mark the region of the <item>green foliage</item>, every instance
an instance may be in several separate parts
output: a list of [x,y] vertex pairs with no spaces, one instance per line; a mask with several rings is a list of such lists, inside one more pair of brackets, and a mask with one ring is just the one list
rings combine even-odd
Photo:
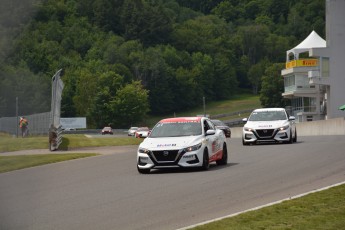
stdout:
[[50,83],[49,79],[45,78],[40,74],[34,74],[28,69],[24,63],[20,63],[22,64],[15,68],[12,66],[0,66],[0,99],[1,103],[0,108],[0,115],[5,116],[16,116],[16,97],[18,100],[18,112],[20,115],[27,114],[31,112],[39,113],[46,112],[50,105],[49,100],[45,99],[50,99],[51,95],[49,84]]
[[[123,126],[142,122],[149,110],[151,114],[170,114],[201,105],[203,96],[209,101],[232,98],[239,92],[250,89],[256,94],[263,90],[262,95],[270,88],[279,87],[276,83],[264,80],[263,76],[269,63],[285,63],[285,52],[307,36],[312,28],[324,38],[324,0],[307,1],[267,0],[219,0],[215,1],[203,0],[184,1],[180,0],[67,0],[28,1],[19,4],[27,9],[18,9],[15,4],[19,0],[13,0],[13,4],[3,3],[0,14],[0,29],[5,36],[0,37],[0,116],[14,116],[15,97],[25,98],[25,106],[21,107],[25,114],[50,111],[50,79],[57,70],[63,68],[65,72],[63,79],[65,84],[61,108],[63,117],[86,116],[93,126],[99,128],[107,123]],[[133,95],[129,93],[133,81],[142,83]],[[129,111],[131,106],[136,107],[137,103],[143,103],[144,109]],[[264,105],[275,103],[263,98]],[[127,117],[123,114],[113,114],[129,112],[134,116]],[[133,101],[124,99],[126,95],[134,97]],[[144,102],[137,98],[144,93]],[[11,16],[8,12],[15,12]]]
[[142,88],[141,82],[137,81],[120,88],[116,93],[116,97],[110,101],[110,108],[113,122],[116,127],[125,128],[142,120],[146,115],[149,110],[148,97],[148,91]]
[[262,88],[260,94],[260,100],[263,107],[285,107],[286,105],[286,99],[282,98],[282,94],[284,90],[284,81],[281,75],[280,76],[280,71],[284,68],[284,64],[282,63],[278,63],[280,64],[273,64],[267,68],[265,72],[265,76],[262,77]]

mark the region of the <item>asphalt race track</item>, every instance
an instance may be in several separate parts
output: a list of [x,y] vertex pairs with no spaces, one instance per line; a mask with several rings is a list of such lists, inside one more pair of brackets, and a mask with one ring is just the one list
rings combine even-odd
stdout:
[[37,230],[42,229],[123,229],[176,229],[227,215],[337,183],[345,181],[345,153],[344,149],[345,136],[316,136],[312,137],[300,137],[296,144],[273,144],[253,146],[242,146],[241,139],[232,139],[228,140],[229,165],[221,167],[212,164],[209,171],[186,170],[154,171],[148,175],[138,174],[136,167],[136,146],[124,147],[109,147],[106,152],[103,147],[99,151],[105,151],[104,155],[14,171],[0,174],[0,229],[33,229]]

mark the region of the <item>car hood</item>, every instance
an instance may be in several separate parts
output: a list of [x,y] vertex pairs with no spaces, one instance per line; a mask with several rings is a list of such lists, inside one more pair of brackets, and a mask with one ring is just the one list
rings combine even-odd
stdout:
[[198,144],[205,138],[201,135],[199,136],[188,136],[174,137],[154,138],[147,138],[141,143],[139,147],[144,148],[146,148],[152,150],[165,150],[180,149]]
[[245,124],[244,128],[245,127],[256,129],[274,129],[279,128],[281,127],[289,124],[289,122],[285,120],[279,120],[275,121],[249,121]]

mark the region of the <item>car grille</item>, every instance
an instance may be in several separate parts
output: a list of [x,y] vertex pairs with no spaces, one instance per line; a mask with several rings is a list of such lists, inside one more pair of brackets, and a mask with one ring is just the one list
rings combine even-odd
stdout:
[[152,151],[153,157],[155,158],[156,162],[161,162],[159,163],[168,162],[172,162],[176,161],[177,158],[179,154],[177,153],[180,151],[176,150],[166,150],[164,151]]
[[256,130],[257,135],[261,138],[269,138],[273,137],[274,129],[259,129],[261,130]]

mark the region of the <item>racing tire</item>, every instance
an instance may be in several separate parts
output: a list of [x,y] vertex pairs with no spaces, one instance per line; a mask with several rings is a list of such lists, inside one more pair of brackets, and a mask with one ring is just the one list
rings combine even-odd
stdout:
[[225,165],[227,164],[228,156],[227,150],[227,146],[224,142],[223,148],[223,152],[222,157],[221,159],[216,161],[217,165]]
[[296,144],[297,140],[297,130],[295,130],[295,137],[293,138],[293,142],[295,142]]
[[209,158],[208,151],[209,150],[205,149],[203,155],[203,162],[201,167],[202,168],[200,169],[205,171],[209,169]]
[[149,174],[150,173],[150,169],[142,169],[138,167],[137,168],[138,172],[141,174]]
[[294,141],[293,140],[292,133],[290,130],[290,137],[288,141],[287,142],[288,144],[292,144]]
[[242,145],[244,146],[249,144],[245,142],[243,138],[242,139]]

